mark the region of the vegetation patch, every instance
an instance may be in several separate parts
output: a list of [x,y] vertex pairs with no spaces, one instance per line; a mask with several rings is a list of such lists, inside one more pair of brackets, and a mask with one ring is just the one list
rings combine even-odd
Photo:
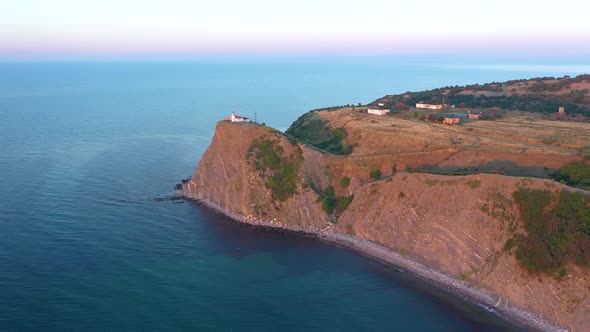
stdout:
[[378,169],[374,170],[373,169],[370,173],[370,177],[375,180],[379,180],[380,179],[382,174],[380,170]]
[[324,196],[322,199],[322,209],[329,215],[333,213],[336,206],[337,199],[335,193],[334,187],[332,186],[328,186],[324,191]]
[[574,192],[562,191],[556,206],[548,211],[552,201],[550,192],[538,189],[534,190],[522,188],[512,194],[520,209],[520,215],[527,234],[516,234],[513,238],[513,244],[506,243],[504,247],[508,251],[512,246],[516,246],[516,257],[527,270],[534,273],[540,273],[553,274],[560,270],[567,262],[573,262],[581,266],[588,266],[590,262],[590,200],[588,196]]
[[318,194],[318,198],[317,202],[322,204],[322,209],[329,215],[335,214],[339,215],[343,213],[353,201],[354,195],[337,197],[334,187],[331,185],[327,187],[323,190],[318,186],[311,182],[310,185],[314,191]]
[[426,173],[450,176],[459,176],[483,173],[516,176],[543,178],[549,178],[555,170],[550,168],[538,166],[527,166],[519,165],[511,161],[499,161],[497,160],[478,165],[468,166],[457,165],[449,166],[425,165],[406,169],[407,172],[418,173]]
[[340,181],[340,186],[343,188],[347,188],[349,186],[350,182],[350,178],[346,176],[343,176]]
[[351,204],[354,197],[354,195],[349,195],[351,196],[344,196],[338,197],[338,209],[342,212],[344,212],[350,204]]
[[[412,104],[425,100],[429,100],[433,103],[440,103],[440,96],[450,88],[453,90],[448,94],[446,99],[447,103],[458,105],[459,107],[480,108],[480,109],[496,107],[508,110],[515,110],[546,113],[553,113],[561,106],[565,106],[568,113],[590,115],[590,109],[586,106],[579,103],[581,98],[587,95],[587,91],[571,91],[570,93],[557,96],[549,95],[547,97],[539,95],[499,96],[493,96],[462,94],[458,93],[463,90],[463,87],[452,88],[451,86],[438,89],[411,93],[410,98],[405,100],[407,103]],[[395,101],[403,100],[403,95],[396,95],[391,98]]]
[[[395,95],[389,95],[378,100],[388,108],[392,107],[398,103],[411,104],[419,102],[442,103],[441,96],[446,95],[445,100],[447,104],[463,107],[482,109],[495,107],[506,110],[516,110],[546,113],[556,113],[559,107],[564,106],[569,114],[583,114],[590,116],[589,100],[590,96],[588,89],[573,89],[573,83],[590,81],[590,75],[585,74],[574,78],[564,77],[557,79],[553,77],[539,77],[528,80],[513,80],[502,83],[496,82],[463,86],[448,86],[431,90],[416,92],[407,92]],[[488,118],[484,115],[480,120]],[[515,94],[516,89],[522,90]],[[523,83],[527,88],[522,88]]]
[[571,186],[574,186],[586,189],[590,189],[590,166],[584,161],[573,161],[564,166],[554,173],[553,177],[556,180]]
[[318,113],[313,111],[305,114],[298,118],[286,131],[287,134],[313,146],[329,153],[340,155],[347,155],[353,152],[353,146],[347,143],[346,139],[348,135],[344,128],[337,128],[333,130],[327,125],[327,121],[322,118]]
[[509,231],[512,232],[516,231],[517,225],[517,220],[516,216],[511,213],[509,209],[512,205],[512,201],[500,193],[491,191],[487,201],[481,208],[482,211],[487,214],[491,217],[508,223]]
[[508,251],[512,249],[516,244],[514,238],[509,238],[505,243],[504,247],[502,248],[506,251]]
[[263,137],[259,139],[255,139],[249,149],[247,156],[248,160],[252,160],[256,170],[260,171],[260,174],[266,178],[265,186],[272,190],[272,199],[280,201],[284,201],[295,194],[297,191],[298,175],[301,163],[303,162],[302,152],[298,147],[297,153],[286,156],[283,147],[279,145],[279,140]]

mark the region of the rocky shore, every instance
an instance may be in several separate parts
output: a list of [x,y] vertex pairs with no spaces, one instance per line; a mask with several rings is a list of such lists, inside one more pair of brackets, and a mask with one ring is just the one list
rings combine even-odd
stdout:
[[407,271],[417,278],[427,282],[436,287],[461,299],[482,307],[512,322],[517,326],[530,331],[567,331],[527,311],[504,302],[501,297],[496,297],[481,289],[476,288],[469,284],[442,273],[429,268],[422,264],[412,259],[378,244],[352,236],[336,232],[329,226],[322,229],[313,227],[305,228],[297,226],[289,226],[271,221],[265,221],[247,217],[230,212],[217,204],[207,199],[197,198],[188,192],[181,189],[179,193],[187,199],[217,211],[236,221],[252,225],[291,231],[314,236],[326,242],[352,249],[370,258],[391,266]]

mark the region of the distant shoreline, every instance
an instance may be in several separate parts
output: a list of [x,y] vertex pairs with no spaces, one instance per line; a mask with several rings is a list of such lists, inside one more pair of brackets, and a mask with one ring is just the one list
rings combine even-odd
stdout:
[[250,220],[230,212],[209,200],[196,198],[180,189],[180,194],[187,199],[219,212],[235,221],[256,226],[292,231],[313,236],[329,243],[349,248],[384,264],[404,269],[416,277],[438,288],[443,290],[460,299],[483,308],[509,321],[518,327],[536,331],[559,331],[564,330],[556,325],[520,308],[504,303],[501,298],[496,298],[484,290],[474,288],[466,283],[445,274],[426,267],[422,264],[378,244],[351,236],[334,232],[330,230],[324,230],[312,228],[291,227],[258,220]]

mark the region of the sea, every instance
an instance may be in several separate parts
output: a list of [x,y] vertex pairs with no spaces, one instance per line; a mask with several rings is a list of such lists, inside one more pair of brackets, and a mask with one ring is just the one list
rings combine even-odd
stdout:
[[478,307],[414,278],[410,273],[377,262],[353,251],[301,234],[254,227],[237,223],[197,203],[170,199],[175,193],[174,185],[191,175],[212,138],[217,121],[234,112],[282,130],[308,110],[329,106],[370,102],[384,95],[453,85],[489,82],[531,77],[573,75],[590,71],[588,63],[467,61],[401,58],[320,58],[149,60],[0,62],[0,331],[474,331],[519,330],[489,309]]

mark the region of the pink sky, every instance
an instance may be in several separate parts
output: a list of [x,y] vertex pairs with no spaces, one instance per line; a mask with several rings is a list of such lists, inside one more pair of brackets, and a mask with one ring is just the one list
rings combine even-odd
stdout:
[[151,1],[129,0],[76,1],[70,0],[19,0],[6,4],[0,14],[0,56],[117,55],[157,55],[276,54],[393,54],[452,55],[561,56],[582,58],[590,55],[590,26],[587,22],[586,2],[581,0],[564,0],[545,5],[542,0],[497,0],[490,2],[461,0],[400,2],[381,0],[348,1],[344,0],[285,0],[281,1],[261,0],[218,0],[211,2],[184,0]]

